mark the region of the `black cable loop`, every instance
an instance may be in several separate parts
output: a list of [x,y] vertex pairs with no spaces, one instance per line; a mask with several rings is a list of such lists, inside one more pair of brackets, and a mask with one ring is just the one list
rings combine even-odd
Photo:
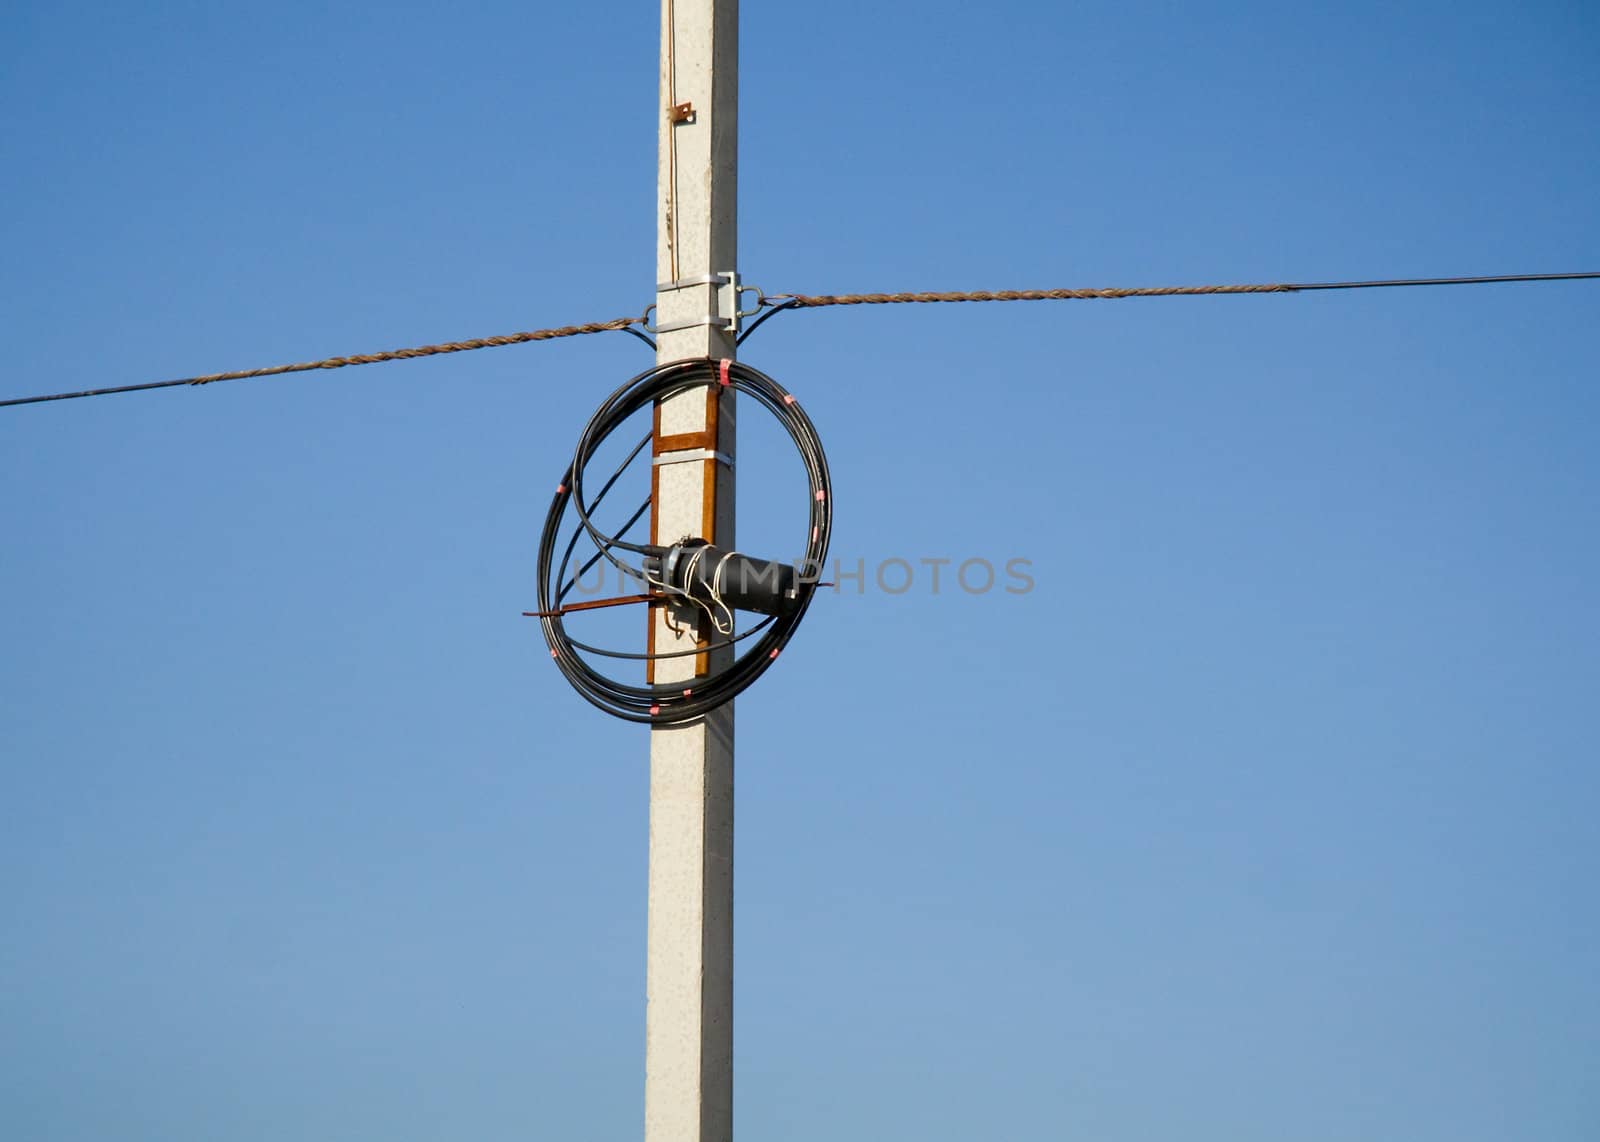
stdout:
[[[618,718],[646,724],[674,724],[698,719],[744,690],[769,668],[793,634],[815,594],[831,536],[832,490],[826,458],[814,425],[792,395],[766,375],[747,365],[707,358],[662,364],[639,374],[608,395],[583,429],[571,462],[551,502],[540,543],[538,573],[538,607],[542,629],[556,665],[586,700]],[[668,548],[626,541],[624,534],[639,517],[637,512],[617,534],[605,533],[591,516],[641,447],[636,447],[590,503],[584,499],[585,468],[608,437],[635,413],[659,400],[722,384],[759,403],[783,425],[806,467],[809,492],[807,533],[792,611],[765,619],[750,630],[691,649],[639,654],[591,646],[567,635],[559,603],[571,586],[564,577],[579,535],[587,534],[598,550],[584,570],[602,556],[629,576],[649,583],[656,595],[671,593],[704,607],[703,601],[649,579],[642,566],[628,565],[618,553],[658,559]],[[731,662],[707,676],[669,684],[631,685],[610,677],[585,660],[583,654],[646,662],[714,652],[751,639],[756,640]],[[579,521],[558,565],[555,549],[569,507]]]
[[[565,550],[556,580],[564,583],[557,596],[558,605],[564,599],[576,582],[606,551],[603,547],[581,567],[571,582],[564,582],[566,566],[571,557],[582,530],[575,530]],[[647,432],[636,446],[631,450],[598,493],[591,509],[598,506],[634,460],[650,442],[652,434]],[[617,536],[624,535],[641,514],[637,513],[618,531]],[[648,509],[648,500],[644,506]]]
[[763,298],[762,304],[768,307],[765,312],[761,313],[737,338],[736,345],[741,345],[765,322],[778,313],[795,307],[798,303],[796,299],[792,298],[773,304],[770,298]]
[[[570,540],[556,579],[564,582],[557,596],[558,605],[562,603],[583,577],[605,554],[604,550],[598,551],[582,564],[570,579],[564,579],[566,566],[578,538],[584,532],[575,529]],[[650,508],[650,502],[647,498],[616,533],[618,537],[625,536]]]
[[621,330],[636,337],[642,341],[654,352],[656,348],[656,342],[643,332],[630,325],[625,327]]

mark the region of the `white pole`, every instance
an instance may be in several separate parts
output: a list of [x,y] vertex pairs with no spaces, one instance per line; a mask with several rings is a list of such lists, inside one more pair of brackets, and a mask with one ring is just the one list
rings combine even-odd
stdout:
[[[651,730],[645,1125],[645,1142],[730,1142],[732,1129],[733,708],[730,702],[697,724]],[[697,279],[736,270],[737,0],[663,0],[662,28],[657,267],[658,286],[656,324],[661,328],[729,313],[727,293]],[[653,459],[652,504],[652,541],[667,544],[689,535],[703,537],[729,549],[733,546],[735,423],[733,394],[700,390],[658,405]],[[734,356],[733,335],[711,323],[658,333],[658,361]],[[648,640],[655,651],[681,650],[717,637],[696,612],[652,608]],[[652,666],[653,681],[689,687],[728,651],[660,660]],[[701,457],[713,452],[729,458],[672,460],[674,451]]]

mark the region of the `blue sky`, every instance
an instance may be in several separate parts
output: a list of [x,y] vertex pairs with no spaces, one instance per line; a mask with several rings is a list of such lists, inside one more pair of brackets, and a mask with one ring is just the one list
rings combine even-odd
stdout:
[[[816,311],[775,317],[743,355],[803,396],[833,462],[840,559],[1031,559],[1033,592],[823,595],[781,663],[739,702],[736,1121],[744,1140],[1094,1138],[1101,1142],[1591,1140],[1600,1129],[1597,863],[1600,498],[1597,285],[1579,283],[1269,297]],[[531,621],[535,543],[549,492],[592,405],[649,359],[631,338],[614,335],[373,368],[5,410],[0,425],[0,1133],[15,1139],[618,1139],[641,1133],[646,736],[589,709],[556,674]],[[1600,269],[1600,16],[1590,4],[845,4],[822,0],[743,13],[740,269],[768,292],[1014,288],[1426,276]],[[8,350],[0,396],[128,383],[637,313],[653,280],[656,6],[323,5],[11,5],[0,17],[0,286]]]

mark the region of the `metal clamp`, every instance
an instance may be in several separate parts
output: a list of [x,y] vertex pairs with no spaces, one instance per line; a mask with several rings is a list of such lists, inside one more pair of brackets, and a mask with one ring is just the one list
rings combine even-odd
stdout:
[[664,293],[700,285],[712,285],[721,286],[737,282],[738,275],[732,272],[727,273],[712,273],[691,277],[681,278],[675,281],[657,283],[656,288],[657,293]]
[[665,453],[652,457],[653,466],[660,466],[679,463],[713,461],[719,462],[731,470],[734,466],[734,460],[724,453],[710,449],[689,449]]
[[[695,276],[657,284],[657,294],[700,286],[713,285],[711,313],[706,316],[654,326],[650,324],[650,315],[658,308],[654,302],[645,309],[642,320],[646,332],[652,334],[668,333],[685,329],[708,326],[736,336],[740,331],[742,319],[757,314],[766,303],[765,295],[758,287],[742,285],[736,271]],[[756,294],[755,308],[741,309],[744,296],[750,293]]]

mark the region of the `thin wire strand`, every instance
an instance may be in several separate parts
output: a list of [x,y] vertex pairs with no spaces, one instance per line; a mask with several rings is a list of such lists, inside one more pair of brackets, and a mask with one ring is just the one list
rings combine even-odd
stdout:
[[[563,603],[566,597],[582,580],[582,576],[598,562],[611,547],[607,546],[599,549],[584,563],[562,587],[557,595],[557,604]],[[618,538],[623,538],[639,520],[644,516],[651,506],[651,501],[647,498],[614,535]],[[573,532],[573,540],[586,533],[585,529],[579,528]],[[567,558],[575,544],[569,543]],[[566,566],[564,557],[563,570]]]
[[776,616],[767,616],[750,629],[726,639],[712,642],[686,650],[676,651],[659,651],[651,653],[625,652],[597,647],[578,641],[567,634],[567,640],[574,648],[603,657],[626,660],[647,661],[686,657],[708,653],[726,647],[731,646],[763,631],[773,622]]
[[676,91],[675,36],[675,5],[673,0],[668,0],[665,7],[666,31],[666,61],[668,92],[667,107],[663,109],[668,146],[668,193],[666,227],[670,274],[670,280],[677,281],[679,261],[677,223],[677,166],[676,126],[671,117],[677,105]]

